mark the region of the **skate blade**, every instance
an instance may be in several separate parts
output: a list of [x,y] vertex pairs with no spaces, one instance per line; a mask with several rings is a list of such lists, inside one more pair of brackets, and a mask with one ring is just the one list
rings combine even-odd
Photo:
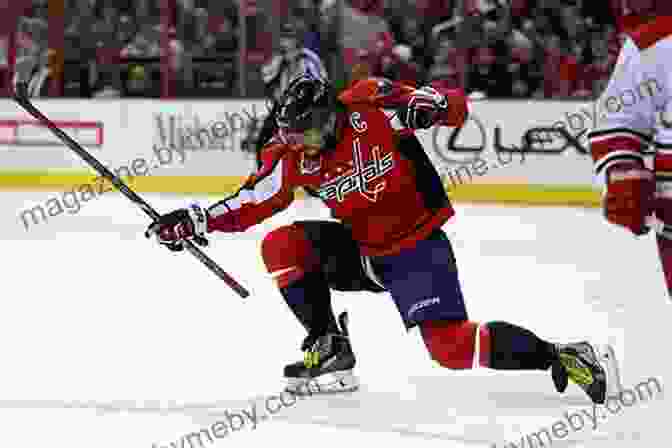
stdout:
[[345,371],[331,372],[312,378],[286,378],[287,382],[286,391],[296,395],[310,395],[329,394],[356,391],[359,387],[359,379],[352,373],[352,369]]
[[606,398],[618,398],[623,390],[619,365],[613,347],[610,345],[595,346],[599,362],[606,374]]

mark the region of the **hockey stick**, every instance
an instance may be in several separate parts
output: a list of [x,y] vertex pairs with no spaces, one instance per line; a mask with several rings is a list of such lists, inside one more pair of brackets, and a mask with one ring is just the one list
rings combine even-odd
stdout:
[[[138,206],[154,221],[158,220],[161,215],[131,189],[120,179],[62,130],[38,110],[31,102],[29,98],[27,84],[23,82],[16,84],[14,99],[23,109],[46,126],[58,138],[79,156],[98,173],[113,184],[121,193]],[[190,241],[184,239],[183,244],[186,249],[244,299],[249,296],[249,292],[235,280],[195,245]]]

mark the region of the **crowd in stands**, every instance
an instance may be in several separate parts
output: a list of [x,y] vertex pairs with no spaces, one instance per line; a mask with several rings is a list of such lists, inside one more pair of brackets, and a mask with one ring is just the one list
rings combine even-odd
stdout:
[[473,96],[495,98],[591,98],[602,90],[609,77],[619,49],[609,50],[609,45],[618,45],[617,32],[610,17],[608,7],[594,8],[599,2],[591,0],[511,0],[506,2],[433,0],[405,1],[399,0],[383,14],[389,25],[393,38],[388,50],[377,56],[378,74],[402,79],[440,83],[444,85],[464,88]]
[[[168,76],[173,96],[227,97],[240,95],[242,83],[247,96],[263,96],[264,90],[261,68],[277,53],[278,31],[288,21],[302,34],[302,44],[322,57],[331,77],[363,67],[374,75],[421,84],[429,82],[463,88],[474,97],[503,98],[592,98],[603,89],[616,59],[618,38],[607,8],[595,0],[65,0],[63,85],[60,90],[51,88],[50,61],[55,51],[49,49],[49,17],[47,0],[34,0],[22,13],[17,25],[17,77],[29,74],[39,95],[99,97],[158,97],[164,93]],[[0,65],[7,69],[7,40],[0,53]],[[168,51],[169,77],[161,59]],[[238,56],[242,44],[248,49],[244,58]],[[238,1],[243,1],[244,16],[240,14]],[[342,5],[344,14],[337,14]]]

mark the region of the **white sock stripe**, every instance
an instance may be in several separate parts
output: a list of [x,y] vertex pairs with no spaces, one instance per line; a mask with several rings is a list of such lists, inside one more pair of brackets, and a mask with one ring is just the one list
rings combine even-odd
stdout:
[[293,266],[291,267],[282,269],[269,273],[270,277],[274,279],[288,273],[299,269],[298,266]]

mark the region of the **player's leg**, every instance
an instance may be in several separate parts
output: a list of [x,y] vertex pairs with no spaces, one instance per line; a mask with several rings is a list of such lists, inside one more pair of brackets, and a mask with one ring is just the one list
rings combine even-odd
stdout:
[[666,237],[659,234],[656,236],[656,240],[660,259],[664,275],[666,285],[669,297],[672,297],[672,241]]
[[[660,152],[655,157],[654,162],[656,185],[655,211],[656,217],[668,225],[672,225],[672,154],[667,154]],[[656,237],[658,250],[668,292],[672,298],[672,239],[659,233]]]
[[261,249],[264,262],[290,309],[298,320],[309,333],[323,333],[336,328],[336,323],[331,306],[331,299],[328,285],[320,267],[320,262],[302,227],[295,225],[281,226],[267,234],[262,243]]
[[372,263],[381,280],[391,293],[407,328],[419,325],[426,346],[432,358],[445,367],[453,369],[467,369],[480,366],[501,370],[547,370],[554,365],[554,380],[558,389],[565,389],[568,377],[581,384],[594,401],[603,401],[606,384],[605,373],[591,345],[586,343],[565,345],[557,345],[543,340],[527,329],[505,322],[491,322],[479,324],[468,319],[459,281],[457,268],[450,242],[442,231],[438,230],[429,239],[419,242],[415,249],[407,250],[396,256],[375,258]]
[[346,291],[383,291],[365,277],[360,260],[358,247],[342,224],[328,221],[304,221],[281,227],[268,234],[262,245],[262,255],[268,271],[274,276],[281,293],[291,310],[304,327],[308,334],[301,347],[305,354],[305,360],[285,367],[285,376],[288,380],[288,389],[300,393],[307,385],[318,386],[320,392],[351,390],[357,388],[358,382],[352,371],[356,363],[347,331],[347,315],[342,314],[337,324],[331,305],[331,289]]
[[551,368],[552,378],[557,392],[564,392],[570,379],[582,388],[594,402],[602,403],[607,396],[616,396],[621,390],[619,370],[613,349],[609,346],[597,346],[587,342],[564,344],[554,344],[542,339],[528,329],[507,322],[499,321],[480,323],[469,321],[431,320],[420,323],[421,331],[425,344],[433,359],[444,367],[452,369],[467,369],[479,366],[499,370],[547,370]]

